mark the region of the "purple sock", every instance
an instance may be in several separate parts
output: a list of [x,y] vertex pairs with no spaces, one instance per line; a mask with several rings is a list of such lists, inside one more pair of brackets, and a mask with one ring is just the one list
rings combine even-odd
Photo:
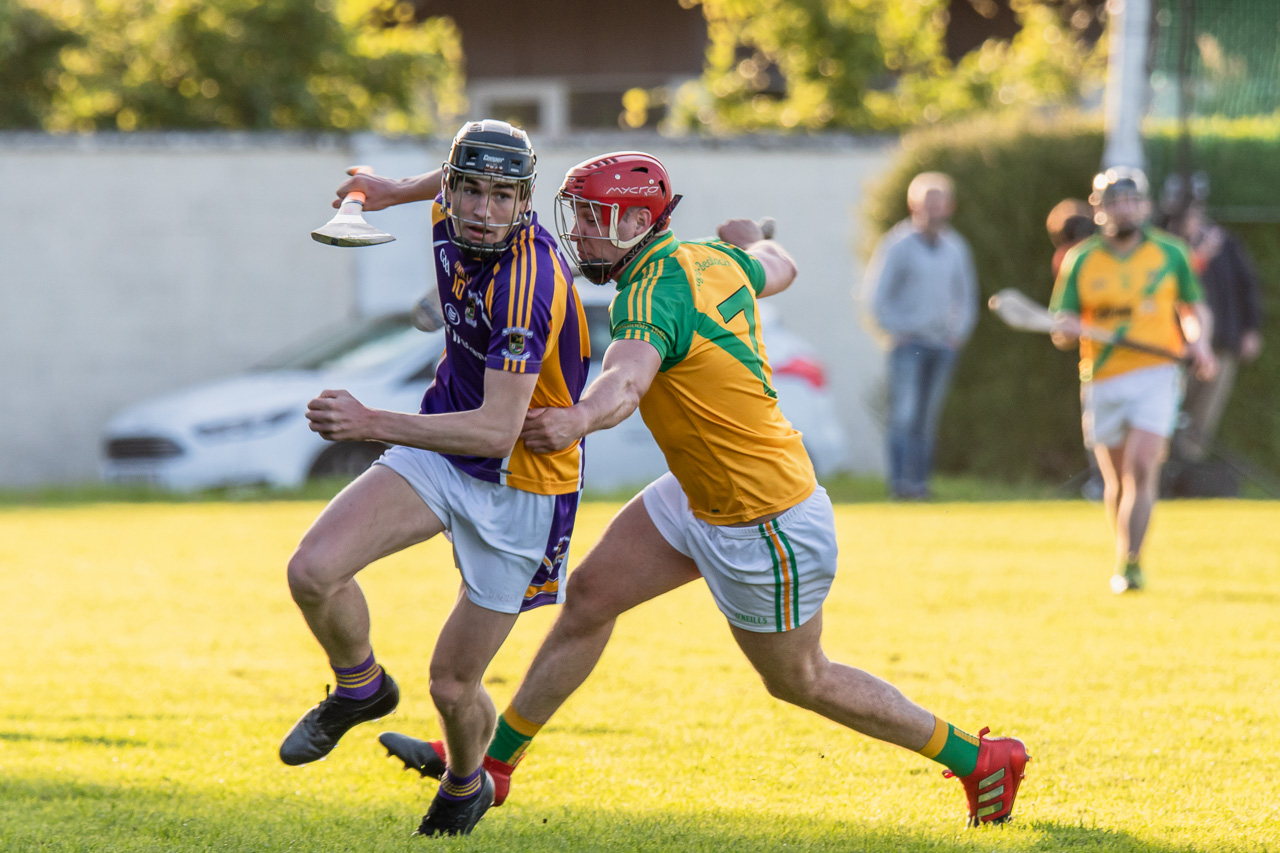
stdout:
[[334,692],[337,696],[357,700],[367,699],[377,692],[383,682],[383,669],[375,660],[375,656],[371,653],[367,660],[355,667],[347,668],[333,668],[336,679],[336,688]]
[[482,781],[483,766],[468,776],[464,777],[457,776],[451,769],[447,769],[440,786],[439,793],[442,798],[454,801],[466,800],[476,795],[482,787]]

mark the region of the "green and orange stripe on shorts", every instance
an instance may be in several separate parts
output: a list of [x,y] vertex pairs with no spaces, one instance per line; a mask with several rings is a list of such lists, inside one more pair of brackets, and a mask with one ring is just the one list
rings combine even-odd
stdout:
[[776,631],[783,632],[791,630],[800,625],[799,586],[799,572],[794,552],[786,535],[782,530],[776,519],[758,525],[761,535],[769,544],[775,580],[775,607]]

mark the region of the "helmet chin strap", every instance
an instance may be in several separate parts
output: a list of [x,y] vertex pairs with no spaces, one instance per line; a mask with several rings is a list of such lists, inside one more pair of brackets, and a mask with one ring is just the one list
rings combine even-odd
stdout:
[[675,208],[682,199],[682,195],[676,195],[646,232],[639,238],[637,243],[620,259],[611,267],[605,280],[616,278],[636,256],[642,252],[655,238],[665,230],[671,215]]

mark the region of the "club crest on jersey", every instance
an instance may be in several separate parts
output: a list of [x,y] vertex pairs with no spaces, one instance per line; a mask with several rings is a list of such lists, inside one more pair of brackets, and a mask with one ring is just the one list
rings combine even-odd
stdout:
[[477,299],[475,294],[469,294],[464,314],[465,321],[473,327],[477,325],[476,316],[476,311]]
[[511,360],[522,361],[529,359],[529,354],[526,349],[527,337],[531,334],[529,329],[521,327],[508,327],[503,330],[503,334],[507,336],[507,346],[502,351],[503,357]]

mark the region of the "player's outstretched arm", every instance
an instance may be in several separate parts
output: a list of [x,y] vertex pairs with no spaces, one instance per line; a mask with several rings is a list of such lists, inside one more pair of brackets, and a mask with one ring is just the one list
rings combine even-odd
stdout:
[[368,167],[355,166],[346,170],[350,177],[337,188],[333,207],[338,208],[346,194],[355,191],[365,192],[366,199],[362,208],[366,211],[374,211],[401,204],[434,199],[440,193],[443,173],[440,168],[419,176],[397,179],[370,173],[356,173],[357,169]]
[[484,373],[484,397],[480,408],[467,411],[431,415],[394,413],[382,423],[382,442],[407,445],[449,454],[504,458],[510,454],[518,438],[539,374],[516,373],[489,368]]
[[721,224],[717,230],[718,238],[739,247],[760,261],[765,271],[766,284],[758,296],[763,297],[772,295],[788,288],[795,279],[797,268],[794,260],[784,248],[772,239],[766,239],[759,223],[750,219],[731,219]]
[[661,358],[657,350],[649,343],[637,340],[617,340],[610,345],[604,356],[602,373],[584,392],[578,404],[571,407],[532,409],[528,412],[521,435],[526,447],[535,452],[547,453],[559,450],[591,432],[612,427],[626,419],[638,406],[661,366]]
[[797,275],[797,268],[793,259],[781,245],[770,239],[756,244],[747,251],[760,260],[765,269],[766,283],[759,295],[761,298],[770,296],[789,288]]
[[443,453],[502,459],[509,455],[519,436],[539,374],[519,374],[488,368],[485,373],[485,398],[480,408],[468,411],[438,414],[413,414],[366,408],[346,391],[325,391],[309,405],[307,415],[312,430],[331,440],[374,441],[421,448]]

